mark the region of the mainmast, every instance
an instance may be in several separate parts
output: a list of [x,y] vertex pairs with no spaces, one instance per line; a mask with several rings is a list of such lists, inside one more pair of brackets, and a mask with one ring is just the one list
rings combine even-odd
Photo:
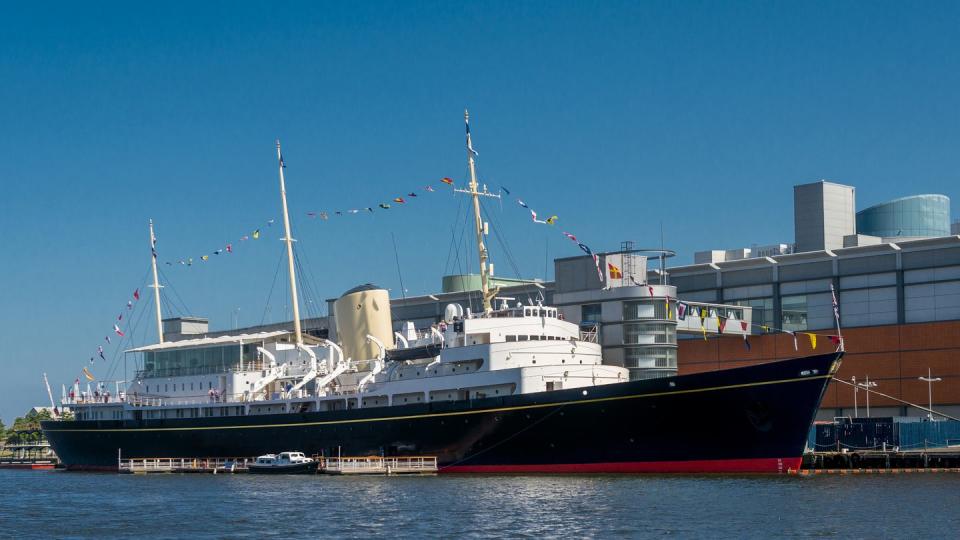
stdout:
[[482,295],[484,313],[489,313],[493,310],[491,301],[499,291],[499,287],[495,287],[491,290],[489,284],[489,279],[493,274],[493,263],[487,264],[489,256],[483,237],[489,232],[487,223],[483,222],[480,211],[479,196],[485,196],[499,198],[499,195],[488,193],[485,184],[482,191],[479,190],[475,168],[475,158],[478,154],[472,146],[469,124],[469,112],[465,109],[466,145],[470,176],[469,190],[456,190],[454,191],[470,194],[472,198],[475,222],[475,230],[479,256]]
[[164,343],[162,323],[162,317],[160,299],[160,287],[158,279],[157,261],[156,240],[154,232],[152,219],[150,219],[149,224],[151,255],[151,264],[152,268],[154,296],[156,313],[156,320],[158,336],[158,343]]
[[301,329],[295,271],[290,224],[288,210],[285,187],[284,172],[285,165],[282,157],[280,141],[277,139],[276,144],[278,159],[279,176],[285,234],[284,240],[286,244],[287,251],[289,282],[292,302],[295,339],[298,346],[303,344]]

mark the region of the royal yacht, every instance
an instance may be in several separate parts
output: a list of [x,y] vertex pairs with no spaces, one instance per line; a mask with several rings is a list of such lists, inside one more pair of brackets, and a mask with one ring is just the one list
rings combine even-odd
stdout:
[[561,317],[556,308],[538,303],[521,304],[498,297],[485,242],[489,226],[481,219],[480,198],[495,196],[479,185],[467,129],[469,184],[461,193],[471,198],[481,281],[482,309],[475,313],[453,302],[429,329],[392,321],[388,291],[369,284],[345,292],[334,304],[337,342],[302,332],[282,159],[278,141],[279,178],[293,316],[293,329],[172,341],[164,341],[155,255],[152,259],[159,342],[130,350],[139,368],[131,383],[106,398],[90,399],[78,390],[63,402],[75,412],[75,420],[45,422],[42,428],[59,457],[69,469],[117,469],[119,457],[258,456],[284,448],[295,448],[309,455],[437,456],[440,472],[557,472],[561,473],[710,472],[782,473],[798,469],[809,429],[830,377],[837,370],[842,351],[722,371],[631,381],[626,368],[604,364],[596,335]]

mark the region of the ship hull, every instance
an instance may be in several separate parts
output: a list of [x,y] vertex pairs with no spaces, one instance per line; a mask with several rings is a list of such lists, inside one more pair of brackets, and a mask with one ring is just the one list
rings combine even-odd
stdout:
[[839,364],[840,352],[733,369],[668,378],[485,399],[325,412],[153,420],[44,422],[44,433],[68,469],[116,470],[118,457],[243,457],[293,449],[309,454],[342,455],[437,456],[440,472],[497,473],[783,473],[798,469],[809,429],[830,377]]

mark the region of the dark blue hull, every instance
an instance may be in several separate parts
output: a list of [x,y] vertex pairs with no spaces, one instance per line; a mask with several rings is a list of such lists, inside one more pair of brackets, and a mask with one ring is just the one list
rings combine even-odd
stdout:
[[71,469],[116,469],[118,449],[125,458],[150,457],[255,456],[293,448],[308,454],[341,455],[437,456],[441,472],[781,472],[798,467],[809,429],[830,377],[839,364],[840,352],[734,369],[660,379],[486,399],[323,412],[160,420],[45,422],[42,429],[63,463]]

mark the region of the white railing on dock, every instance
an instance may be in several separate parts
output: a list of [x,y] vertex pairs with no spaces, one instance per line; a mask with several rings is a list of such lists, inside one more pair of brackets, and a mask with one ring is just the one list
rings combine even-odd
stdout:
[[171,472],[212,471],[216,470],[227,471],[247,470],[250,459],[246,458],[132,458],[119,460],[119,471],[124,472]]
[[432,456],[415,456],[411,457],[339,457],[325,458],[321,464],[323,472],[347,474],[352,473],[364,473],[397,474],[417,472],[434,472],[438,471],[437,458]]

